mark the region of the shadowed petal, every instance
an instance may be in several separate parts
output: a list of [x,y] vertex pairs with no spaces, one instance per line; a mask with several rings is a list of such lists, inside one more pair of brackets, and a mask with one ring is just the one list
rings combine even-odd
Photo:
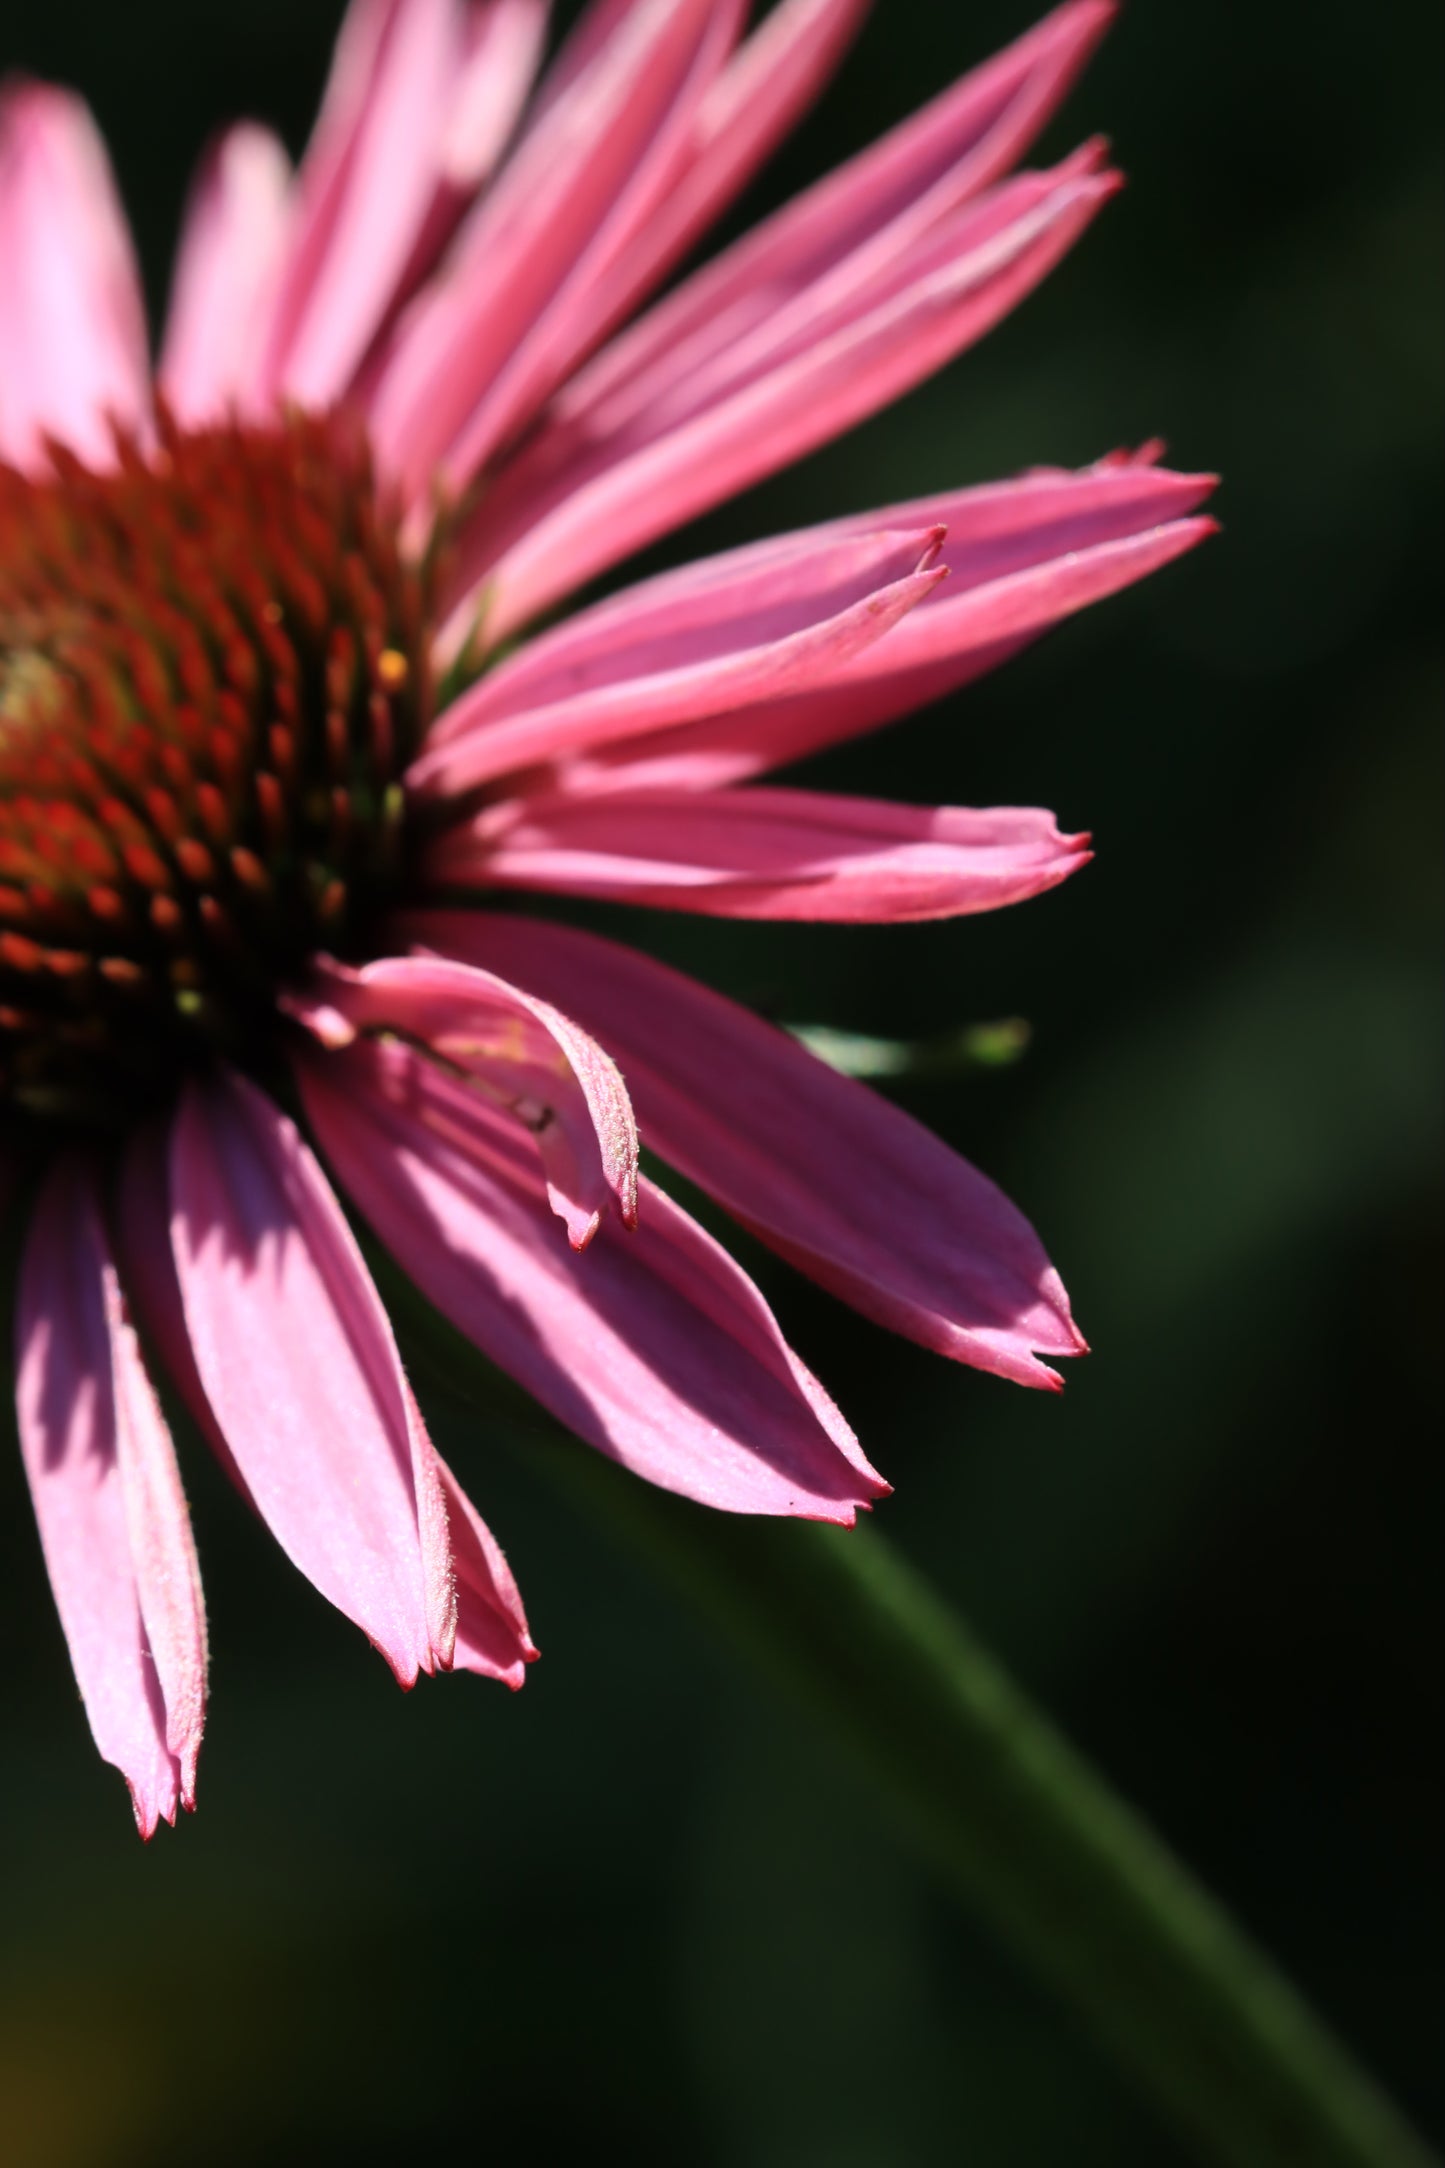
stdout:
[[187,429],[217,422],[235,405],[248,409],[255,403],[255,378],[283,255],[291,206],[291,165],[283,147],[271,131],[249,122],[228,130],[210,149],[201,167],[186,216],[175,274],[159,376],[160,387],[178,422]]
[[935,562],[944,532],[936,528],[851,538],[735,578],[728,567],[714,580],[706,563],[623,594],[570,622],[477,682],[445,712],[407,778],[411,789],[448,797],[504,773],[574,756],[584,750],[806,688],[885,635],[947,575]]
[[539,1653],[530,1638],[519,1592],[502,1550],[439,1455],[436,1464],[446,1502],[457,1588],[457,1623],[453,1668],[496,1678],[515,1690],[522,1685],[526,1667]]
[[[120,1247],[126,1287],[177,1388],[247,1501],[255,1505],[206,1398],[190,1346],[170,1242],[166,1135],[158,1123],[136,1133],[125,1148],[118,1195]],[[503,1553],[448,1468],[434,1452],[433,1460],[446,1508],[457,1596],[457,1620],[453,1667],[498,1678],[514,1688],[521,1685],[525,1665],[536,1657],[519,1594]],[[422,1418],[411,1403],[412,1420],[420,1432]]]
[[999,908],[1052,888],[1088,860],[1087,837],[1060,835],[1051,814],[1031,809],[922,808],[806,792],[757,789],[703,792],[679,789],[498,804],[437,838],[423,856],[423,875],[441,886],[523,887],[731,917],[866,922],[940,918]]
[[93,465],[107,466],[113,457],[111,420],[143,432],[150,418],[144,306],[132,246],[102,141],[84,102],[66,91],[22,81],[0,88],[0,259],[5,295],[0,310],[0,457],[30,471],[45,464],[43,439],[49,433]]
[[554,1210],[565,1223],[573,1248],[583,1249],[592,1238],[610,1197],[626,1226],[636,1225],[638,1140],[630,1102],[618,1069],[596,1043],[555,1009],[483,970],[443,960],[401,957],[350,970],[321,958],[316,965],[312,991],[287,1005],[325,1043],[336,1043],[338,1019],[349,1036],[360,1030],[388,1027],[416,1039],[474,1079],[520,1119],[539,1149]]
[[631,1235],[609,1228],[582,1259],[550,1239],[546,1198],[523,1139],[472,1095],[407,1047],[357,1042],[338,1054],[303,1056],[298,1069],[307,1113],[343,1185],[423,1293],[466,1335],[576,1433],[650,1481],[725,1510],[852,1521],[857,1508],[884,1491],[826,1394],[787,1346],[756,1288],[711,1239],[661,1192],[646,1184],[638,1230]]
[[173,1823],[178,1802],[192,1808],[206,1694],[206,1636],[198,1568],[174,1451],[128,1322],[90,1176],[74,1159],[61,1162],[48,1177],[35,1208],[21,1269],[17,1321],[17,1412],[23,1455],[52,1587],[97,1747],[126,1776],[139,1828],[148,1839],[161,1817]]
[[145,1335],[190,1414],[242,1496],[255,1505],[205,1392],[191,1346],[172,1247],[169,1170],[170,1122],[158,1119],[135,1129],[127,1140],[120,1161],[114,1201],[116,1242],[124,1288]]
[[815,1059],[791,1037],[681,974],[600,937],[519,917],[456,912],[411,912],[393,930],[434,950],[485,962],[566,1007],[603,1038],[627,1077],[644,1142],[808,1275],[883,1324],[939,1352],[1027,1384],[1056,1387],[1059,1380],[1037,1355],[1069,1356],[1084,1349],[1061,1284],[1030,1224],[992,1183],[901,1110]]
[[367,1633],[404,1685],[451,1661],[456,1617],[445,1509],[433,1452],[405,1385],[389,1323],[343,1215],[313,1156],[289,1121],[247,1081],[230,1074],[186,1088],[171,1136],[171,1239],[187,1330],[203,1389],[257,1508],[286,1553],[322,1593]]

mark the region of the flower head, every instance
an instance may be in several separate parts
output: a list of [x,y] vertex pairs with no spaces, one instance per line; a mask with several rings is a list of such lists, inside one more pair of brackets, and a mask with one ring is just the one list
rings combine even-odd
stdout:
[[0,89],[0,698],[0,1154],[25,1222],[16,1318],[19,1433],[50,1577],[96,1743],[127,1778],[143,1833],[192,1802],[207,1690],[204,1606],[177,1457],[151,1378],[162,1373],[289,1557],[374,1642],[401,1681],[456,1666],[517,1683],[535,1651],[505,1558],[429,1439],[338,1189],[443,1314],[576,1433],[649,1480],[727,1510],[851,1520],[887,1488],[743,1271],[638,1165],[639,1137],[773,1249],[866,1314],[942,1353],[1035,1386],[1083,1344],[1036,1234],[988,1180],[895,1109],[731,1002],[600,935],[497,906],[518,890],[749,918],[905,921],[997,908],[1055,886],[1089,855],[1043,811],[904,807],[759,783],[758,777],[967,683],[1056,621],[1190,548],[1209,484],[1138,455],[935,495],[700,561],[557,613],[640,547],[853,424],[986,333],[1062,256],[1117,185],[1096,145],[1047,172],[1011,173],[1108,21],[1106,0],[1075,0],[875,146],[654,298],[832,71],[863,15],[860,0],[781,0],[746,36],[742,0],[595,0],[534,89],[546,31],[544,0],[352,0],[313,138],[296,173],[269,132],[245,123],[215,144],[195,186],[155,372],[127,233],[93,123],[70,94],[23,82]]

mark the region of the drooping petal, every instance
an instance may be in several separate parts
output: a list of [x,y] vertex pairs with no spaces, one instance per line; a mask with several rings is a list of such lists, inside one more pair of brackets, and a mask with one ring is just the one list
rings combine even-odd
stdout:
[[872,1318],[938,1352],[1033,1386],[1058,1386],[1058,1378],[1037,1356],[1068,1356],[1084,1349],[1061,1284],[1031,1226],[995,1185],[899,1109],[817,1060],[788,1035],[668,967],[600,937],[520,917],[441,911],[408,913],[393,932],[441,953],[486,963],[566,1008],[600,1036],[626,1074],[644,1142],[799,1268]]
[[156,1352],[172,1385],[242,1496],[254,1504],[202,1384],[190,1340],[172,1246],[169,1168],[169,1120],[156,1119],[132,1130],[121,1155],[115,1194],[115,1234],[123,1286],[149,1344]]
[[412,790],[423,796],[452,796],[499,775],[578,755],[592,748],[798,691],[833,674],[845,659],[885,637],[946,575],[936,561],[944,530],[935,528],[854,538],[734,577],[725,565],[714,579],[707,564],[630,591],[573,620],[470,688],[441,716],[407,778]]
[[825,1393],[788,1347],[756,1288],[711,1239],[661,1192],[647,1184],[636,1233],[608,1229],[582,1259],[550,1239],[546,1198],[523,1139],[463,1088],[401,1044],[357,1042],[339,1053],[301,1057],[299,1073],[307,1114],[344,1187],[417,1285],[454,1325],[576,1433],[654,1483],[725,1510],[852,1521],[857,1509],[885,1490]]
[[112,421],[142,433],[150,421],[144,306],[130,238],[101,138],[84,103],[68,91],[23,81],[0,88],[0,255],[5,293],[0,312],[0,457],[29,470],[45,464],[44,437],[51,434],[92,464],[105,465],[113,458]]
[[705,792],[681,789],[516,801],[487,808],[466,824],[438,835],[423,856],[422,876],[439,885],[536,889],[731,917],[842,922],[894,922],[947,917],[998,908],[1052,888],[1088,860],[1087,836],[1061,836],[1051,814],[1034,809],[923,808],[799,791],[755,789]]
[[291,163],[274,133],[252,122],[229,129],[209,150],[198,175],[184,224],[158,376],[160,387],[179,424],[190,429],[215,422],[233,408],[251,413],[256,404],[258,368],[290,220]]
[[605,410],[540,431],[500,475],[458,534],[449,595],[458,614],[485,587],[487,637],[498,642],[563,595],[633,551],[848,429],[932,373],[992,328],[1054,267],[1120,184],[1091,148],[1050,175],[1021,175],[971,204],[857,289],[841,295],[830,315],[814,321],[801,309],[783,345],[763,331],[694,375],[678,359],[672,392],[614,428]]
[[371,427],[380,462],[419,499],[441,469],[462,478],[543,399],[592,336],[589,292],[661,200],[684,158],[696,103],[725,57],[742,18],[737,0],[636,0],[557,97],[542,103],[499,180],[459,235],[444,272],[401,325],[371,402]]
[[312,990],[287,1004],[324,1041],[336,1041],[338,1020],[348,1037],[361,1030],[384,1028],[405,1032],[462,1070],[519,1118],[539,1149],[553,1208],[564,1222],[573,1248],[584,1248],[595,1234],[610,1197],[626,1227],[637,1219],[638,1140],[630,1102],[618,1069],[595,1042],[556,1010],[484,970],[437,959],[401,957],[380,960],[355,971],[318,959]]
[[436,1463],[447,1507],[457,1590],[457,1623],[453,1668],[499,1679],[514,1690],[522,1686],[526,1666],[539,1654],[530,1636],[520,1595],[504,1554],[446,1464],[437,1456]]
[[[117,1195],[119,1248],[125,1289],[190,1411],[211,1442],[243,1496],[255,1505],[207,1400],[191,1350],[171,1246],[166,1133],[159,1123],[137,1130],[125,1146]],[[495,1677],[516,1688],[537,1652],[529,1636],[521,1598],[502,1551],[444,1461],[432,1454],[446,1509],[456,1587],[457,1613],[453,1668]],[[421,1417],[412,1404],[411,1419],[420,1433]]]
[[[547,789],[592,793],[599,790],[711,789],[746,780],[912,712],[994,668],[1051,625],[1161,568],[1215,531],[1212,519],[1186,516],[1214,487],[1214,477],[1178,474],[1133,462],[1107,461],[1076,473],[1035,472],[1008,483],[946,494],[814,530],[817,545],[875,522],[936,517],[948,526],[949,579],[879,645],[841,664],[835,676],[807,692],[619,743],[553,766],[546,778]],[[774,543],[737,554],[765,574]]]
[[98,1749],[126,1778],[140,1831],[148,1839],[161,1817],[173,1823],[178,1803],[191,1808],[205,1708],[206,1635],[197,1561],[174,1452],[125,1311],[91,1176],[78,1160],[58,1163],[41,1190],[22,1261],[17,1318],[17,1413],[22,1449],[46,1563],[80,1690]]
[[403,1685],[452,1661],[456,1613],[444,1502],[434,1454],[406,1387],[388,1320],[343,1215],[316,1161],[290,1121],[244,1078],[225,1073],[186,1087],[172,1133],[170,1161],[171,1240],[188,1333],[202,1387],[257,1508],[289,1557],[324,1595],[368,1634]]

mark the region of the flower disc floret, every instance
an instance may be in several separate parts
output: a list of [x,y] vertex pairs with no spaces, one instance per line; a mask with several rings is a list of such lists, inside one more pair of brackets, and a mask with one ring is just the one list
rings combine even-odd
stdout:
[[429,711],[429,565],[406,558],[359,429],[336,419],[293,415],[265,429],[231,425],[183,433],[163,419],[153,446],[121,437],[113,466],[96,472],[57,444],[42,476],[0,465],[0,1103],[8,1112],[103,1126],[128,1118],[204,1051],[255,1062],[278,987],[318,948],[354,953],[378,907],[393,895],[404,857],[402,773],[419,746]]

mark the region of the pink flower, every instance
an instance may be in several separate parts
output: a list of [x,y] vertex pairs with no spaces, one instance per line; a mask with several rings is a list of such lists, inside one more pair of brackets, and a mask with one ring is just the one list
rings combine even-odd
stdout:
[[215,143],[195,188],[154,377],[129,239],[93,122],[68,92],[11,81],[0,103],[0,1109],[11,1188],[27,1202],[17,1306],[19,1432],[50,1577],[97,1746],[125,1774],[144,1835],[192,1800],[206,1698],[206,1625],[181,1476],[151,1375],[163,1373],[292,1561],[379,1649],[401,1682],[458,1666],[518,1684],[534,1649],[504,1556],[431,1444],[333,1180],[438,1310],[579,1435],[649,1480],[727,1510],[851,1521],[887,1488],[745,1274],[637,1165],[641,1137],[764,1242],[866,1314],[942,1353],[1036,1386],[1083,1344],[1037,1236],[995,1187],[902,1114],[725,999],[600,936],[495,907],[508,890],[744,917],[906,921],[995,908],[1058,884],[1089,855],[1043,811],[902,807],[772,786],[760,776],[967,683],[1063,617],[1169,561],[1201,539],[1208,479],[1164,472],[1149,452],[942,494],[768,541],[627,587],[538,630],[540,620],[637,549],[858,421],[981,337],[1057,263],[1118,185],[1099,148],[1009,177],[1109,20],[1107,0],[1078,0],[657,299],[655,295],[826,80],[861,19],[861,0],[783,0],[745,37],[743,0],[595,0],[538,86],[544,0],[353,0],[312,141],[296,174],[273,135],[247,123]]

